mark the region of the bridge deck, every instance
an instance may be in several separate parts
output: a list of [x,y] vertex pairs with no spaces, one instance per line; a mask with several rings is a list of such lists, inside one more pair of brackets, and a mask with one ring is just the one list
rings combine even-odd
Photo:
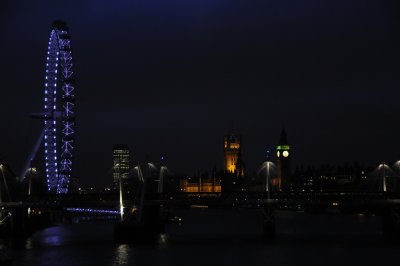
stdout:
[[[288,192],[271,193],[270,199],[266,193],[254,193],[245,192],[241,193],[233,193],[229,194],[213,193],[165,193],[149,194],[145,201],[145,205],[163,205],[169,207],[188,207],[194,205],[205,205],[211,207],[225,207],[274,208],[292,208],[296,206],[300,206],[306,208],[347,208],[371,210],[375,210],[386,207],[400,207],[400,199],[399,195],[383,193],[352,193],[348,192],[318,193]],[[118,195],[110,194],[67,195],[62,197],[58,196],[51,196],[45,200],[9,202],[4,202],[0,203],[0,207],[11,208],[23,207],[46,208],[57,208],[59,209],[71,207],[99,208],[118,209],[119,205]],[[128,199],[133,197],[125,194],[124,207],[131,207],[135,205],[133,200]]]

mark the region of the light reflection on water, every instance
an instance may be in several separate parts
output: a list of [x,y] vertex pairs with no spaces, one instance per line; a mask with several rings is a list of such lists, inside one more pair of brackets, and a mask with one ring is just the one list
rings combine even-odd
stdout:
[[125,244],[121,244],[116,247],[116,253],[114,261],[113,266],[126,265],[127,266],[129,253],[131,248],[127,245]]
[[38,232],[26,240],[24,244],[14,250],[15,265],[114,265],[230,265],[267,265],[272,264],[299,265],[299,257],[305,264],[322,265],[354,265],[378,263],[381,257],[400,260],[399,245],[385,245],[381,238],[380,218],[369,215],[353,215],[352,217],[330,216],[284,213],[277,217],[277,238],[275,242],[264,242],[262,236],[262,216],[257,211],[239,212],[210,211],[184,212],[176,213],[185,219],[183,226],[167,225],[167,234],[160,235],[158,240],[155,244],[131,245],[113,243],[113,222],[102,221],[60,225]]
[[162,246],[167,244],[168,239],[166,234],[161,234],[159,235],[158,244],[161,245],[162,245]]
[[55,236],[50,236],[46,237],[43,239],[43,243],[44,243],[48,246],[59,246],[62,242],[60,236],[54,235]]
[[25,249],[29,250],[32,249],[33,245],[32,247],[32,239],[30,238],[28,238],[25,243]]
[[[51,247],[60,246],[64,244],[69,233],[67,229],[68,228],[66,228],[62,226],[56,226],[45,229],[42,233],[42,237],[40,239],[42,245],[47,247]],[[32,243],[32,239],[28,239],[31,241]]]

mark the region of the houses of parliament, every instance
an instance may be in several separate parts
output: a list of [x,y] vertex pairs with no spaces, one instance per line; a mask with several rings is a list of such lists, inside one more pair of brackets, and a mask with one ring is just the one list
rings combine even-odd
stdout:
[[[245,170],[245,166],[242,154],[243,143],[241,134],[230,133],[232,134],[225,135],[223,139],[223,162],[222,169],[218,171],[215,166],[213,169],[211,175],[205,174],[200,174],[194,177],[186,177],[181,182],[181,191],[189,193],[204,192],[221,192],[235,190],[248,190],[248,176]],[[276,162],[277,168],[276,175],[272,177],[271,182],[272,189],[279,191],[285,188],[289,185],[289,179],[291,171],[291,148],[289,144],[285,130],[282,129],[278,143],[276,146]]]

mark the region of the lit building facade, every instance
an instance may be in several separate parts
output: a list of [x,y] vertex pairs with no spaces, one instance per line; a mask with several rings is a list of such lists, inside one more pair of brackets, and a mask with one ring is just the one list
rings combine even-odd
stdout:
[[224,136],[224,172],[227,173],[233,174],[239,177],[243,177],[244,175],[244,167],[242,157],[242,139],[240,135],[238,136],[232,133],[232,134]]
[[291,148],[288,142],[286,133],[284,128],[282,129],[279,142],[276,148],[277,162],[277,178],[272,180],[272,185],[275,190],[286,190],[290,188],[291,165]]
[[181,191],[184,192],[188,193],[207,192],[212,193],[212,192],[216,193],[220,193],[221,191],[221,184],[220,180],[215,181],[217,180],[209,179],[210,178],[204,179],[200,178],[193,180],[191,178],[187,178],[182,180],[181,185]]
[[129,177],[130,167],[130,151],[128,146],[126,145],[118,144],[114,146],[113,151],[113,169],[112,173],[113,181],[114,183],[118,183],[120,178],[125,181]]

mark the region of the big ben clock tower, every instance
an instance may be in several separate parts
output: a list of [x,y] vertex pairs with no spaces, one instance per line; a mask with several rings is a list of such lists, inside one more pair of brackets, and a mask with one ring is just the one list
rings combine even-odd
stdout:
[[224,172],[227,173],[233,174],[238,177],[243,177],[244,175],[244,168],[241,150],[242,150],[242,139],[240,135],[235,135],[234,133],[224,136]]
[[272,184],[276,190],[280,191],[283,190],[288,190],[290,187],[291,164],[291,152],[290,146],[288,142],[286,133],[284,127],[281,132],[280,139],[278,144],[276,148],[277,164],[277,177],[275,181],[274,179]]

